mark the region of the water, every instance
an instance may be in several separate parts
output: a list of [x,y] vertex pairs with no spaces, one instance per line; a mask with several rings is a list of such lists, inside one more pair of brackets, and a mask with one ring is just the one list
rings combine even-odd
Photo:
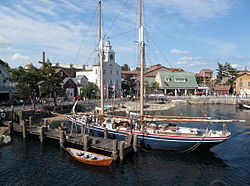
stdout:
[[[199,116],[206,112],[214,118],[231,118],[246,119],[247,123],[234,123],[228,125],[228,130],[233,133],[231,138],[225,142],[212,148],[209,152],[183,154],[165,151],[150,151],[142,150],[137,153],[130,156],[123,162],[118,162],[109,167],[95,167],[82,164],[75,160],[65,152],[60,150],[58,142],[48,141],[41,145],[38,138],[29,136],[27,140],[23,140],[20,135],[15,135],[13,143],[8,146],[0,147],[0,185],[210,185],[214,180],[219,180],[228,185],[250,185],[250,116],[250,111],[236,110],[234,105],[182,105],[174,109],[164,112],[165,114],[180,115]],[[210,125],[194,123],[194,126],[218,128],[218,125]]]

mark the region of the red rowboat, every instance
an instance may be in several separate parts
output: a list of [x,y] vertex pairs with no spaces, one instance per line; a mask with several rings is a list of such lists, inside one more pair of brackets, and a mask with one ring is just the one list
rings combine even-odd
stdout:
[[91,165],[104,166],[108,166],[112,163],[113,159],[113,158],[106,156],[90,152],[86,151],[84,151],[72,148],[66,148],[66,152],[67,150],[73,158],[74,157],[77,160],[83,163]]

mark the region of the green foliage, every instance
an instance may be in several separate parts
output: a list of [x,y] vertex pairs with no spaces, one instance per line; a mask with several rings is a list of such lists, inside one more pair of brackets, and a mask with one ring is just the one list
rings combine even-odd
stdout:
[[136,78],[132,78],[134,77],[131,75],[127,75],[121,83],[121,86],[123,90],[124,94],[124,96],[130,95],[132,95],[130,96],[135,95],[136,91],[138,87],[137,88]]
[[43,81],[39,82],[40,86],[40,90],[42,95],[45,96],[51,95],[52,96],[55,98],[61,87],[60,82],[61,84],[61,80],[58,73],[55,72],[55,68],[54,67],[53,68],[51,63],[45,63],[43,67],[41,71],[42,71],[42,80]]
[[148,94],[152,93],[156,93],[154,92],[157,91],[160,87],[159,83],[155,82],[151,82],[151,83],[147,81],[145,81],[145,85],[146,93],[150,93]]
[[130,66],[129,68],[128,64],[124,64],[121,68],[121,70],[126,71],[130,71]]
[[3,61],[0,59],[0,65],[1,65],[8,71],[10,71],[11,68],[9,67],[8,63]]
[[217,71],[217,83],[222,83],[222,79],[224,78],[228,78],[228,81],[224,83],[227,85],[233,85],[234,82],[237,75],[237,73],[236,69],[232,67],[230,63],[226,62],[224,65],[219,63],[216,64],[218,64],[218,68],[216,69]]
[[35,68],[28,70],[26,70],[21,67],[15,69],[11,69],[11,73],[12,75],[11,80],[15,82],[16,82],[16,87],[18,90],[18,96],[24,98],[30,98],[32,102],[34,107],[35,107],[35,97],[39,95],[39,91],[38,82],[40,82],[42,78],[42,74],[40,70]]
[[202,84],[203,78],[199,76],[194,77],[196,78],[197,84]]
[[80,93],[81,91],[81,96],[89,99],[93,99],[97,98],[97,93],[98,95],[99,90],[97,85],[91,82],[88,83],[88,84],[82,87]]

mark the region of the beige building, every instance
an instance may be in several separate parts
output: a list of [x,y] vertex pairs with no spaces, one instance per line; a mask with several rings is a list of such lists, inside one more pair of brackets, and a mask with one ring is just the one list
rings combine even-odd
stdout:
[[239,95],[250,95],[250,73],[244,73],[242,74],[237,77],[236,78],[235,83],[236,81],[236,94]]

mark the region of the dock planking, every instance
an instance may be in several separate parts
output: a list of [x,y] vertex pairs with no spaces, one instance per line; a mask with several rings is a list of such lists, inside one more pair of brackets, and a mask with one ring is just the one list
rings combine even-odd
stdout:
[[[44,138],[45,140],[46,138],[50,139],[59,140],[60,144],[63,145],[60,143],[74,144],[82,146],[85,148],[85,144],[88,144],[89,149],[90,148],[97,149],[103,151],[111,153],[115,156],[117,155],[118,151],[123,151],[127,153],[132,151],[132,145],[124,142],[123,149],[121,150],[119,145],[115,145],[116,150],[115,148],[114,150],[114,139],[110,139],[108,138],[106,139],[101,137],[91,136],[87,134],[80,133],[76,133],[70,134],[66,127],[50,128],[52,127],[46,126],[42,126],[40,127],[35,125],[29,125],[29,122],[23,120],[20,123],[14,122],[12,127],[14,132],[16,132],[23,133],[23,137],[27,137],[27,134],[33,135],[40,136],[40,140],[42,143]],[[11,121],[5,121],[4,124],[8,126]],[[63,140],[61,135],[60,134],[60,130],[62,130],[64,135]],[[41,127],[43,127],[44,128],[41,135]],[[84,144],[84,142],[87,138],[88,142]],[[84,137],[85,135],[89,136],[85,139]],[[120,156],[120,160],[124,158]]]

